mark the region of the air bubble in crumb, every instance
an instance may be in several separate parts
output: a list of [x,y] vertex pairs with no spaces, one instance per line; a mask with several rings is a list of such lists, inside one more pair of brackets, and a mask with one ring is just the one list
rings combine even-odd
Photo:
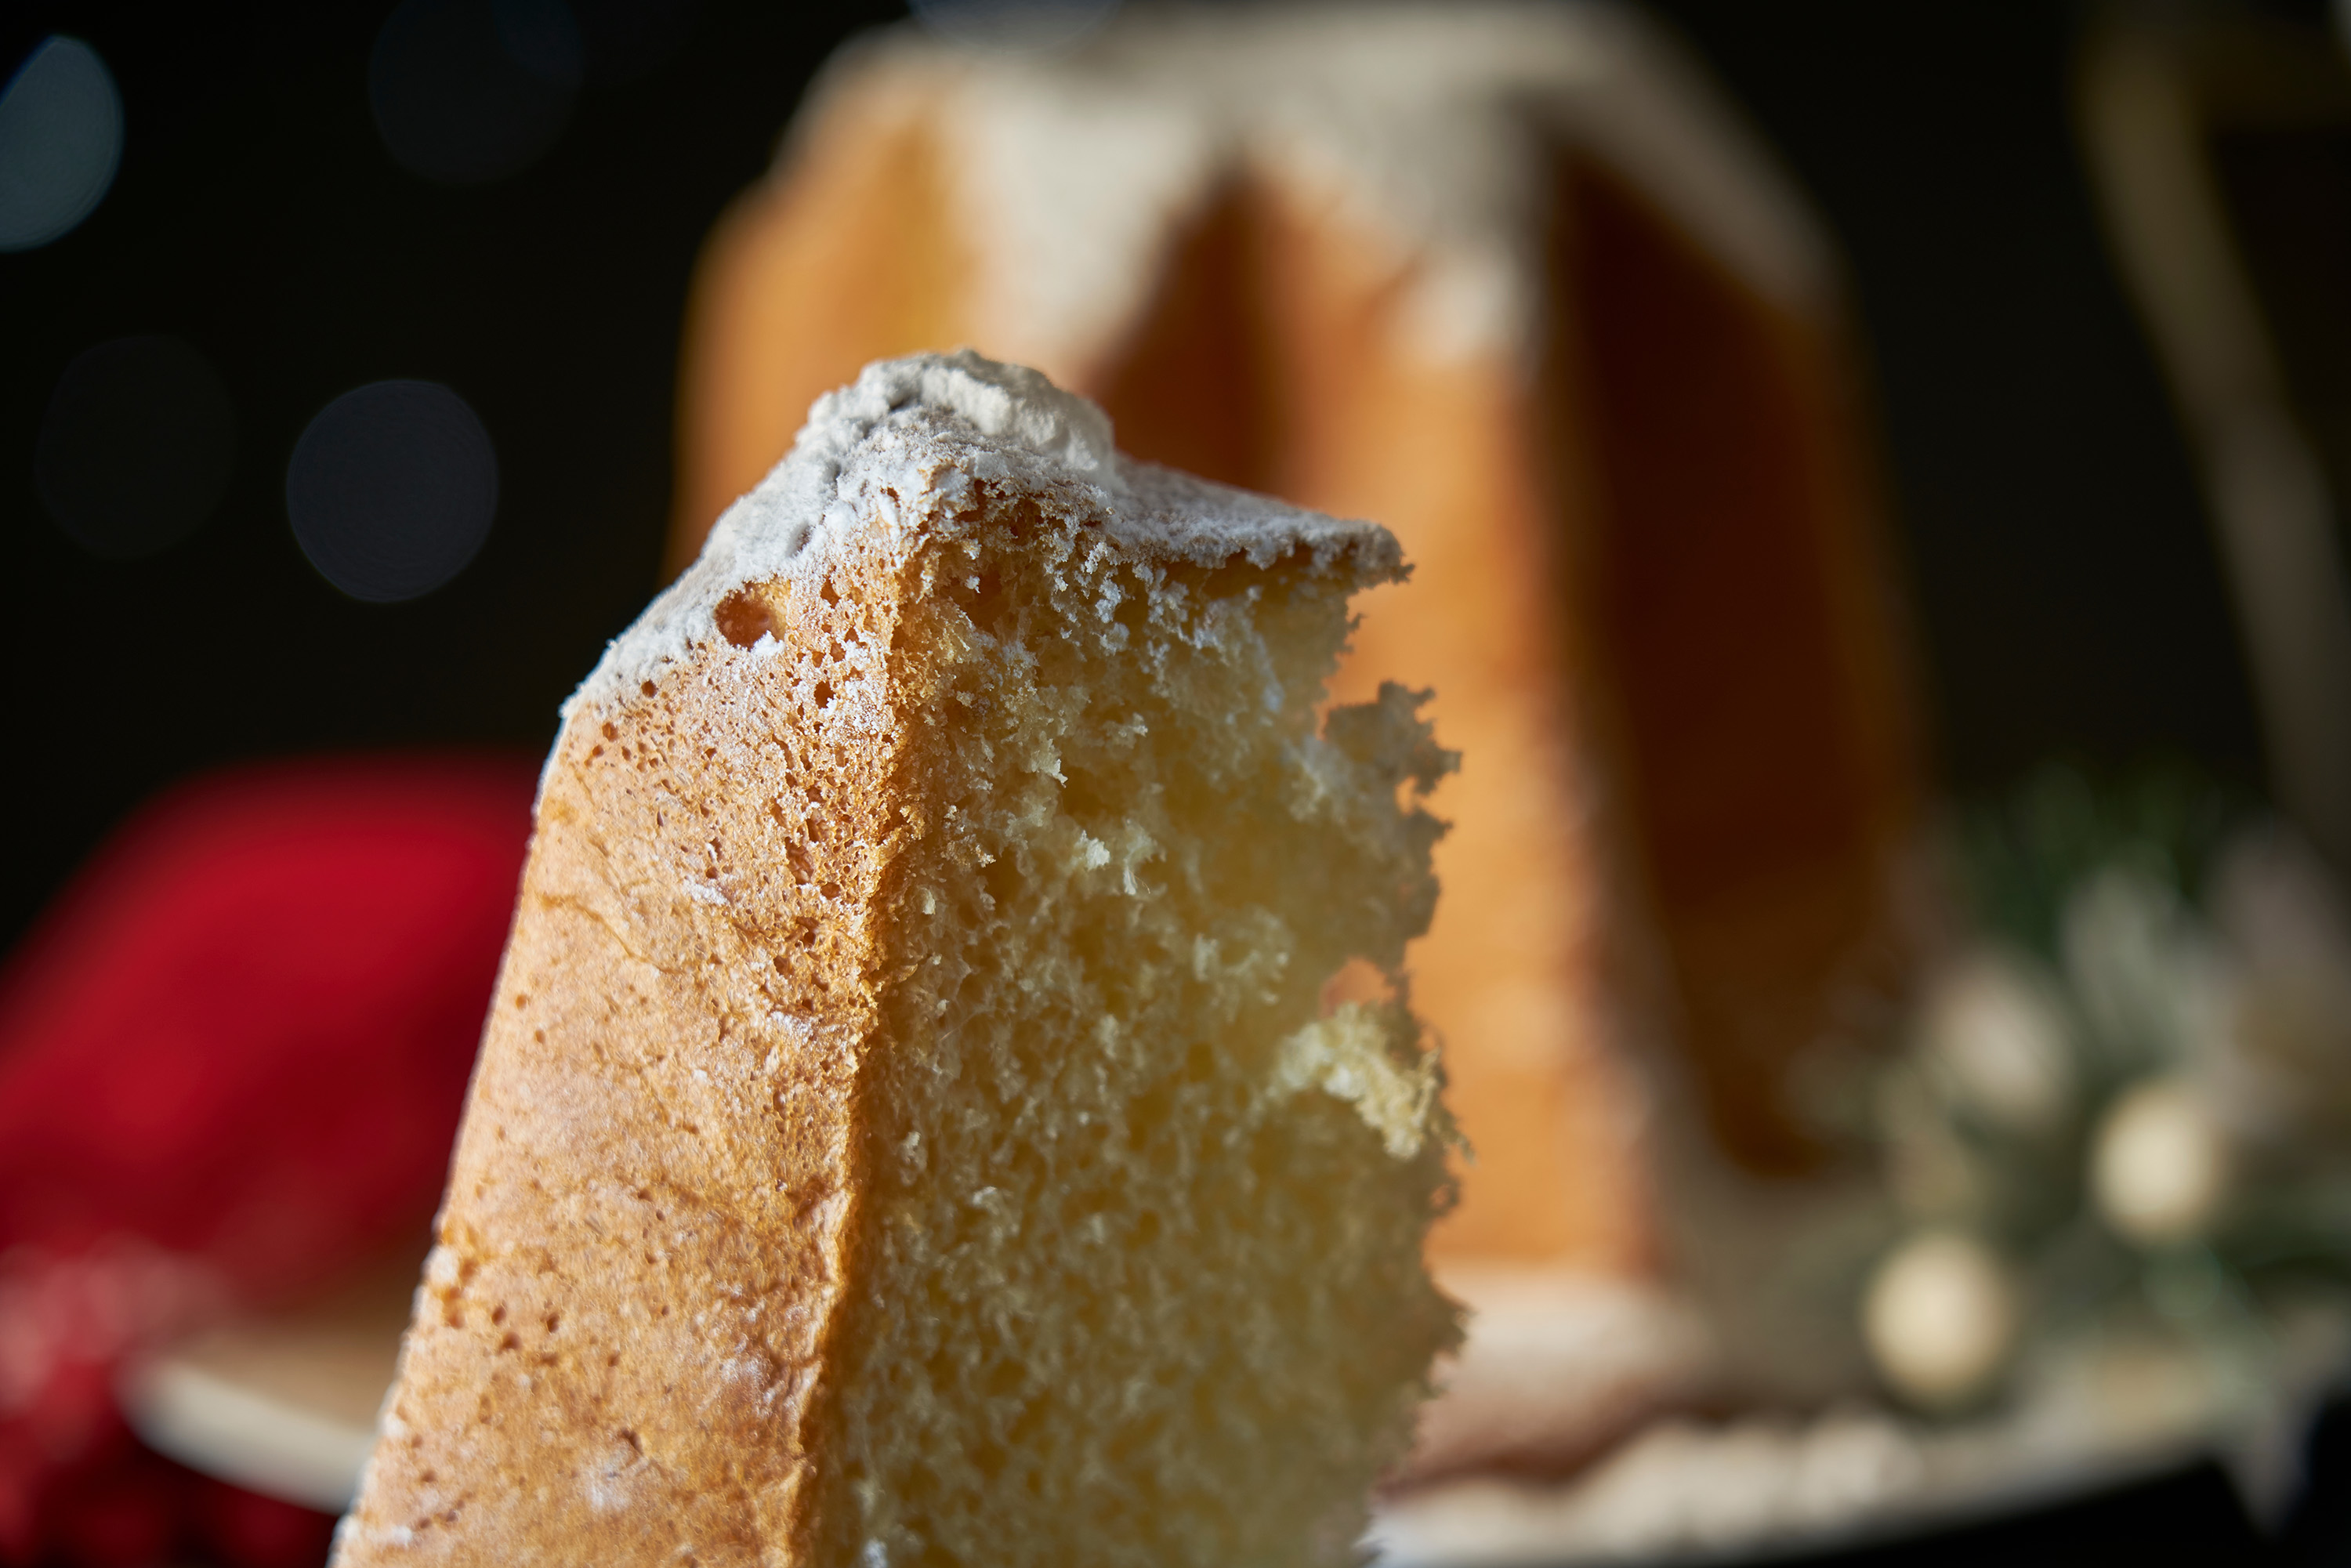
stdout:
[[763,598],[747,589],[739,589],[723,599],[714,611],[714,620],[717,629],[728,642],[737,647],[750,648],[773,630],[771,611]]

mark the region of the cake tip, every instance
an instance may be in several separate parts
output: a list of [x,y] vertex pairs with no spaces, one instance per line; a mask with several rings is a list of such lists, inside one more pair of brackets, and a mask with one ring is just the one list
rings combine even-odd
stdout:
[[1089,399],[1059,387],[1039,370],[994,361],[967,347],[950,353],[924,352],[870,363],[852,383],[818,398],[796,444],[824,444],[836,433],[853,441],[889,414],[918,404],[958,415],[983,434],[1061,464],[1109,489],[1123,489],[1115,457],[1112,421],[1102,409]]

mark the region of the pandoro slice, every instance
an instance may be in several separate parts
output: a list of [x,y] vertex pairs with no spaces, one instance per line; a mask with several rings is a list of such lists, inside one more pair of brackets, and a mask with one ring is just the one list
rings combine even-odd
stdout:
[[1322,711],[1355,591],[1404,575],[1393,538],[1118,456],[1095,406],[970,353],[883,361],[818,402],[791,455],[721,521],[697,562],[611,649],[566,710],[434,1249],[359,1502],[339,1534],[337,1563],[1225,1564],[1350,1561],[1371,1482],[1404,1451],[1431,1359],[1457,1333],[1422,1264],[1423,1234],[1447,1190],[1438,1067],[1405,1001],[1404,947],[1430,920],[1437,822],[1416,803],[1448,766],[1400,686],[1367,705]]

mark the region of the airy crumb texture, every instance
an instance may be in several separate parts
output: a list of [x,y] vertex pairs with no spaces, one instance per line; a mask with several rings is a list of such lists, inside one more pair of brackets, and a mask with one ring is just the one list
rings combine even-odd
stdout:
[[[1435,1060],[1407,1007],[1403,949],[1429,921],[1436,821],[1414,803],[1448,767],[1401,687],[1317,720],[1355,590],[1401,575],[1390,538],[1109,456],[1098,412],[971,355],[882,364],[817,412],[799,447],[575,699],[546,776],[530,864],[434,1254],[360,1504],[340,1532],[338,1563],[1243,1565],[1350,1562],[1370,1484],[1404,1452],[1432,1358],[1457,1332],[1420,1260],[1452,1141]],[[1342,967],[1366,999],[1324,1004]]]

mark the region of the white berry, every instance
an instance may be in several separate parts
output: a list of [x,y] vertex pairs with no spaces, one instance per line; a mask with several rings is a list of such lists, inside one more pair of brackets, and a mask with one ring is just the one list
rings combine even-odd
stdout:
[[2183,1080],[2161,1077],[2133,1087],[2110,1108],[2098,1131],[2092,1157],[2092,1188],[2099,1214],[2120,1236],[2143,1245],[2160,1246],[2195,1239],[2206,1234],[2218,1218],[2229,1193],[2229,1155],[2223,1134],[2202,1098]]
[[1917,1405],[1948,1408],[1966,1403],[1985,1391],[2005,1365],[2015,1345],[2021,1317],[2018,1291],[2007,1265],[1984,1243],[1962,1233],[1936,1230],[1908,1239],[1883,1260],[1872,1279],[1863,1306],[1865,1340],[1882,1377],[1893,1390]]

